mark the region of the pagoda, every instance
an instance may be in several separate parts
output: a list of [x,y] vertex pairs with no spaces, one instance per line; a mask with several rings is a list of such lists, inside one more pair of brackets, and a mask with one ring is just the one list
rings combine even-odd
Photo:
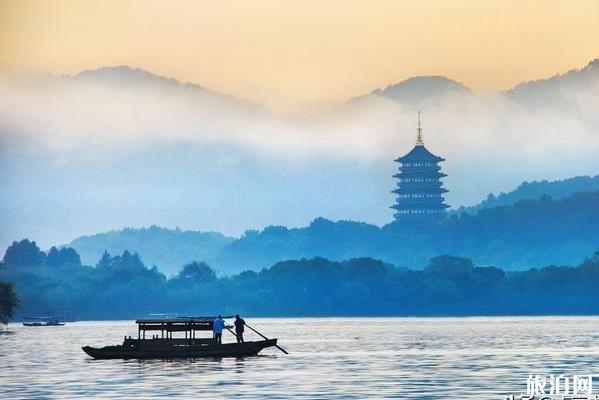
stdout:
[[448,207],[444,202],[443,194],[448,191],[442,187],[441,178],[447,176],[441,170],[439,163],[446,160],[433,154],[427,150],[422,139],[422,131],[420,117],[420,112],[418,112],[417,140],[413,149],[405,155],[393,161],[400,163],[399,172],[393,176],[399,180],[396,189],[391,192],[397,195],[396,204],[391,207],[397,211],[394,215],[396,220],[408,217],[427,217],[444,216]]

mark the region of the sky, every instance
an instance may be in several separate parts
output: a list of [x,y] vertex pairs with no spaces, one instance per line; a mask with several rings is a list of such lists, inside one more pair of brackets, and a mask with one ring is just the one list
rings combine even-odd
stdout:
[[319,107],[328,102],[339,101],[418,75],[445,75],[479,92],[507,89],[520,82],[545,77],[583,65],[599,54],[599,2],[595,0],[556,1],[498,0],[477,1],[449,0],[300,1],[258,0],[220,1],[86,0],[0,1],[0,68],[7,70],[62,74],[74,74],[82,70],[107,65],[130,65],[264,104],[275,110],[293,111],[299,108]]
[[[511,190],[524,181],[599,174],[598,62],[582,83],[573,78],[551,98],[534,97],[537,107],[498,93],[524,81],[540,79],[583,67],[599,56],[599,1],[297,1],[0,1],[0,249],[20,238],[36,239],[43,247],[67,243],[80,235],[154,224],[193,230],[213,230],[236,236],[248,229],[261,229],[268,225],[305,226],[316,217],[354,220],[383,225],[393,220],[395,158],[411,149],[415,138],[416,110],[414,106],[372,96],[360,103],[345,100],[414,76],[443,75],[468,85],[476,94],[440,96],[422,105],[425,142],[430,151],[444,157],[446,200],[451,207],[476,204],[489,194]],[[87,69],[126,64],[267,106],[267,111],[233,99],[215,97],[209,93],[157,86],[145,77],[139,87],[92,80],[57,78]]]

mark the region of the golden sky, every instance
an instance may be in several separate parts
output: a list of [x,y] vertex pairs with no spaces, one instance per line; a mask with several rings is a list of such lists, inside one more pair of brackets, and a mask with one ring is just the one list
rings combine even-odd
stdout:
[[214,0],[206,1],[78,0],[10,1],[0,0],[0,69],[73,75],[83,69],[109,65],[129,65],[271,105],[311,103],[345,99],[417,75],[443,75],[464,83],[476,91],[488,91],[508,88],[521,81],[541,78],[583,66],[593,58],[599,57],[599,0],[484,0],[378,0],[356,1]]

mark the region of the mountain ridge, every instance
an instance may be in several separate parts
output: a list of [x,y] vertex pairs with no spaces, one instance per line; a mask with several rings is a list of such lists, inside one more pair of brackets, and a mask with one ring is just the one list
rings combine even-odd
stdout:
[[228,102],[259,111],[267,111],[265,106],[237,96],[213,90],[192,82],[184,82],[175,78],[170,77],[157,74],[142,68],[125,65],[119,65],[117,66],[103,66],[96,68],[83,70],[74,75],[66,75],[65,78],[71,82],[75,82],[92,83],[96,85],[105,86],[123,90],[124,89],[138,89],[143,88],[155,90],[171,92],[182,91],[180,92],[216,99],[221,101]]
[[511,99],[534,106],[542,106],[551,105],[561,107],[567,107],[568,103],[564,101],[564,97],[571,95],[588,88],[589,84],[599,89],[599,58],[595,58],[588,63],[585,67],[578,69],[572,69],[564,73],[559,73],[547,78],[540,79],[522,82],[509,89],[498,93],[505,95]]
[[[380,97],[390,99],[403,104],[414,104],[449,95],[476,95],[476,93],[462,83],[441,75],[427,75],[410,77],[395,83],[389,83],[385,88],[377,88],[368,93],[348,98],[347,103],[359,102],[372,97]],[[85,69],[74,75],[66,77],[74,80],[99,82],[113,85],[132,86],[148,83],[158,86],[183,89],[200,92],[245,103],[256,107],[265,108],[265,106],[248,100],[239,98],[231,94],[225,94],[191,82],[183,82],[175,78],[159,75],[142,68],[126,65],[104,66],[92,69]],[[568,84],[577,86],[585,84],[584,78],[599,79],[599,57],[591,60],[582,68],[575,68],[563,73],[557,73],[550,77],[521,82],[508,89],[495,92],[515,99],[524,99],[539,91],[556,90]]]
[[349,100],[349,102],[358,102],[373,96],[381,97],[390,99],[400,103],[416,105],[428,100],[453,94],[458,95],[474,94],[468,87],[461,83],[440,75],[432,75],[430,76],[421,76],[411,77],[396,83],[390,84],[383,89],[378,88],[365,95],[354,97]]

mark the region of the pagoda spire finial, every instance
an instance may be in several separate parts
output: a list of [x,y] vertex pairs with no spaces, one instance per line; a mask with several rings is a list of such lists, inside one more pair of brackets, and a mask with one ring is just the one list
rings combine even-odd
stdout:
[[417,112],[418,118],[417,132],[417,136],[416,145],[419,146],[423,146],[424,144],[422,138],[421,116],[421,112],[419,111]]

